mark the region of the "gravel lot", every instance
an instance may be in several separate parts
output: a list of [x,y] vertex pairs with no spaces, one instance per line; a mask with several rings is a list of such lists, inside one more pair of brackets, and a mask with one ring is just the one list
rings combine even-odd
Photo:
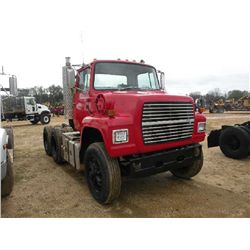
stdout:
[[[174,177],[169,173],[164,173],[148,177],[136,179],[124,179],[120,198],[111,205],[101,206],[94,200],[89,192],[83,173],[77,173],[67,164],[60,166],[55,164],[52,159],[45,154],[43,147],[42,137],[43,125],[31,125],[27,120],[9,123],[14,126],[15,144],[15,185],[12,194],[8,197],[1,200],[2,217],[250,217],[250,157],[242,160],[235,160],[227,158],[222,154],[219,148],[208,149],[206,143],[203,143],[204,157],[204,165],[201,173],[191,180],[180,180]],[[208,114],[207,132],[219,127],[223,124],[241,123],[250,119],[249,113]],[[63,121],[62,117],[53,117],[51,125],[59,124]]]

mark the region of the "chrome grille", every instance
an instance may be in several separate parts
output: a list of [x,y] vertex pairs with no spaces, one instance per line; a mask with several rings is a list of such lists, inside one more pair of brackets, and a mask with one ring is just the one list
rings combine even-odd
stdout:
[[143,108],[142,119],[142,132],[144,143],[146,144],[163,143],[171,141],[175,141],[189,138],[192,136],[194,123],[194,112],[192,103],[184,102],[172,102],[164,103],[161,102],[157,103],[145,103]]

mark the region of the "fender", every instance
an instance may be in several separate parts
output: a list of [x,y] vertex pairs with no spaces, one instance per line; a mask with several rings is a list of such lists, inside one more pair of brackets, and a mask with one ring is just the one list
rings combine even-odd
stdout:
[[[105,147],[108,153],[111,157],[117,157],[123,155],[127,155],[132,154],[137,151],[134,133],[134,123],[132,117],[128,116],[118,116],[114,118],[104,117],[105,116],[96,117],[86,116],[82,121],[81,135],[83,135],[85,127],[97,129],[101,134],[105,145]],[[114,130],[121,129],[125,129],[125,128],[129,129],[129,141],[128,143],[120,144],[113,144],[112,139],[112,131]],[[83,142],[81,141],[81,143],[85,143]],[[81,139],[82,141],[82,136]]]

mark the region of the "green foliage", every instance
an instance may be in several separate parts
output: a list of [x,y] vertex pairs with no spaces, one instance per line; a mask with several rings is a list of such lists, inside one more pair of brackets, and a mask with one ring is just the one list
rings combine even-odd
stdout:
[[52,85],[47,88],[43,88],[42,86],[37,87],[36,85],[35,87],[28,89],[18,89],[18,95],[21,96],[34,96],[38,104],[39,103],[51,103],[49,104],[53,106],[64,103],[63,102],[63,90],[61,86],[57,85]]
[[201,93],[197,91],[195,92],[191,92],[189,95],[195,99],[203,97],[208,102],[213,102],[224,101],[228,99],[232,99],[237,100],[244,96],[248,94],[248,91],[244,90],[245,91],[237,90],[233,90],[229,91],[226,93],[222,93],[219,88],[217,88],[207,92],[205,95],[201,95]]
[[228,99],[233,99],[237,100],[243,96],[247,95],[248,93],[247,91],[233,90],[231,91],[229,91],[228,94]]

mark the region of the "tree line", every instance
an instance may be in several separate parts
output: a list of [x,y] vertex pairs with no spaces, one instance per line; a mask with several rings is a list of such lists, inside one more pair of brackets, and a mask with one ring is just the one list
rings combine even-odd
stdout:
[[227,92],[223,93],[221,92],[219,88],[215,88],[214,90],[210,90],[209,92],[204,95],[200,94],[202,93],[198,91],[192,92],[189,95],[195,100],[199,98],[203,98],[208,101],[211,101],[216,102],[220,100],[224,101],[226,100],[230,100],[234,99],[235,101],[248,94],[248,91],[244,90],[243,91],[239,90],[231,90]]
[[41,103],[41,104],[45,103],[49,103],[50,105],[55,106],[63,104],[63,90],[61,86],[59,85],[52,85],[47,88],[41,87],[43,86],[37,87],[21,89],[18,89],[18,96],[31,96],[35,97],[37,103]]

